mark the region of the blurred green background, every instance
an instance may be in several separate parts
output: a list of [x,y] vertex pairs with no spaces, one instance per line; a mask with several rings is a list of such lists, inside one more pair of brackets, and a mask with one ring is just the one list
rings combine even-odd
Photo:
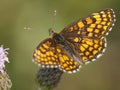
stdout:
[[[35,83],[35,79],[36,73],[39,69],[38,65],[32,62],[32,54],[36,46],[43,40],[48,37],[49,37],[48,30],[49,28],[53,28],[58,32],[60,32],[64,27],[73,22],[94,12],[95,12],[108,8],[113,8],[116,14],[117,21],[114,26],[112,31],[107,37],[108,45],[107,49],[105,53],[101,58],[94,62],[87,65],[84,65],[81,69],[81,71],[75,74],[69,74],[65,73],[62,77],[60,82],[56,88],[53,89],[56,90],[120,90],[120,35],[120,4],[119,6],[120,2],[119,0],[0,0],[0,45],[4,45],[4,47],[9,48],[10,48],[8,57],[9,55],[10,64],[6,64],[6,68],[8,73],[9,74],[12,81],[13,85],[11,90],[36,90],[37,88],[37,84]],[[58,11],[57,12],[57,14],[54,18],[54,10]]]

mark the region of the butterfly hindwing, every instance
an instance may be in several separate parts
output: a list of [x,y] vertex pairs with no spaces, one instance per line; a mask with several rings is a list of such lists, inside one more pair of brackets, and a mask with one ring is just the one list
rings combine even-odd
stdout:
[[[68,55],[64,48],[60,47],[57,47],[57,50],[56,50],[58,54],[56,55],[59,57],[60,65],[59,64],[60,69],[61,69],[66,72],[70,73],[74,72],[79,71],[80,65],[80,63],[76,61]],[[59,45],[58,44],[58,46],[59,46]],[[71,51],[71,53],[72,53],[72,52]]]
[[93,61],[100,57],[104,52],[106,48],[107,43],[106,42],[106,38],[100,39],[102,40],[96,39],[83,38],[81,41],[81,44],[79,44],[76,46],[77,50],[75,51],[79,52],[79,54],[83,63],[86,63],[90,61]]

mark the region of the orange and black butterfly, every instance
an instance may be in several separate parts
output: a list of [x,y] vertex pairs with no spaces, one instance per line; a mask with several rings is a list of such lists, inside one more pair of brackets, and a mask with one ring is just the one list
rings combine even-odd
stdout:
[[115,19],[115,15],[113,10],[111,9],[105,9],[107,10],[103,10],[96,13],[92,13],[92,14],[85,18],[80,19],[72,24],[63,29],[60,33],[57,33],[52,30],[50,30],[50,32],[52,35],[53,36],[44,40],[38,45],[33,54],[33,57],[34,61],[41,65],[42,67],[53,68],[59,68],[59,69],[64,71],[70,73],[78,71],[81,66],[81,64],[84,64],[95,60],[101,56],[105,50],[106,44],[106,34],[107,36],[110,30],[111,32],[111,30],[114,25]]

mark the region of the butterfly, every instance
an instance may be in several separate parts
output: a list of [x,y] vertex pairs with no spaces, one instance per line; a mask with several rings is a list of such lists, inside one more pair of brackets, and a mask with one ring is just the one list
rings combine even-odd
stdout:
[[93,13],[85,18],[80,19],[64,28],[60,33],[56,33],[54,30],[50,29],[50,31],[51,37],[44,40],[38,45],[34,51],[33,56],[33,61],[37,63],[43,67],[48,68],[58,68],[63,71],[66,72],[70,73],[74,73],[79,70],[82,64],[85,64],[95,60],[101,56],[105,51],[106,45],[107,47],[106,38],[106,34],[107,36],[110,30],[111,32],[111,30],[114,25],[115,20],[116,22],[115,15],[113,9],[105,9],[107,10],[102,10],[98,12],[94,13]]

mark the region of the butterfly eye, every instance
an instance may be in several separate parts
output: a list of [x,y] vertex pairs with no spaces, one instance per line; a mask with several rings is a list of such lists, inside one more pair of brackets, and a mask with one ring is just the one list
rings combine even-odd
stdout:
[[49,30],[49,36],[52,36],[54,33],[54,31],[51,27]]

